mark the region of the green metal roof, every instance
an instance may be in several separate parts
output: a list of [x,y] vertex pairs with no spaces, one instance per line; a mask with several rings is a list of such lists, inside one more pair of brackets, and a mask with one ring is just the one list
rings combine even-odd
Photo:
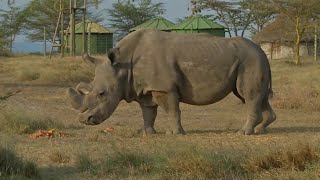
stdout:
[[[112,30],[111,30],[100,25],[94,22],[88,20],[85,22],[86,28],[85,26],[86,30],[85,30],[88,34],[90,29],[90,33],[109,33],[113,33]],[[75,33],[78,34],[83,32],[83,24],[82,22],[75,25]],[[67,32],[70,33],[70,30],[68,26]]]
[[157,18],[149,20],[150,21],[147,21],[142,24],[130,29],[129,31],[135,31],[141,29],[153,29],[166,30],[170,30],[171,27],[174,26],[174,23],[171,22],[162,17],[157,17]]
[[225,29],[225,27],[221,25],[206,18],[199,16],[192,16],[186,20],[170,28],[173,30],[184,30],[199,29],[197,30],[204,29]]

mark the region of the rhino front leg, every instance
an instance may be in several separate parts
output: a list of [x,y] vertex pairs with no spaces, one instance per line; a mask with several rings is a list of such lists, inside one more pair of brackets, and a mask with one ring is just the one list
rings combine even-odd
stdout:
[[177,94],[178,93],[172,92],[167,93],[163,92],[159,92],[153,91],[152,93],[153,99],[158,105],[164,109],[164,110],[168,115],[168,116],[170,123],[172,123],[171,129],[166,132],[166,134],[185,134],[185,132],[181,124],[181,112],[179,106],[179,98]]
[[146,106],[142,104],[140,104],[140,106],[142,111],[144,123],[143,129],[143,133],[147,134],[155,134],[156,132],[154,128],[154,125],[157,114],[157,107],[159,106]]

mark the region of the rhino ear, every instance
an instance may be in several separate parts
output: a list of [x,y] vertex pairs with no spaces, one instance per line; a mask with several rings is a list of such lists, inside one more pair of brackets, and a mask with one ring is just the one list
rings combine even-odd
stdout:
[[83,59],[87,64],[95,66],[103,63],[107,61],[105,60],[92,57],[91,56],[87,54],[83,54],[82,57]]
[[115,64],[119,58],[120,54],[120,52],[119,48],[115,47],[117,48],[113,48],[109,50],[108,54],[108,58],[111,62],[111,64]]
[[82,96],[73,89],[72,88],[68,88],[67,93],[67,94],[70,99],[71,104],[74,109],[80,109],[82,104],[83,98]]

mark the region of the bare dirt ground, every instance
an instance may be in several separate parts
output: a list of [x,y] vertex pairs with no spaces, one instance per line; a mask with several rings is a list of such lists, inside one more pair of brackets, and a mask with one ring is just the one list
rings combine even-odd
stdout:
[[[300,84],[305,84],[306,88],[310,86],[315,93],[320,93],[319,85],[315,84],[320,81],[320,70],[319,65],[307,65],[297,68],[282,61],[272,63],[272,68],[274,79],[274,88],[275,96],[271,104],[278,104],[274,108],[278,118],[268,129],[268,133],[263,135],[243,136],[235,133],[244,125],[246,114],[246,107],[232,94],[218,103],[207,106],[192,106],[181,103],[182,122],[187,134],[182,136],[170,136],[163,134],[169,123],[165,114],[160,108],[155,127],[159,134],[146,137],[136,131],[142,126],[142,117],[138,104],[121,102],[114,114],[103,123],[97,126],[85,126],[75,120],[77,112],[71,108],[65,93],[68,86],[76,86],[75,82],[66,84],[31,81],[17,81],[16,74],[19,69],[15,68],[0,73],[0,94],[17,90],[23,90],[3,103],[7,106],[1,109],[1,113],[10,112],[21,112],[25,114],[40,114],[64,125],[56,129],[64,133],[63,137],[48,138],[44,137],[34,139],[27,133],[14,133],[0,130],[1,143],[6,143],[15,147],[16,152],[25,159],[33,161],[38,165],[42,179],[85,179],[89,178],[98,179],[149,179],[150,175],[136,175],[122,176],[85,172],[81,171],[76,167],[77,155],[82,154],[88,154],[93,162],[100,162],[106,155],[116,151],[127,151],[142,152],[153,154],[181,147],[196,147],[210,152],[231,151],[235,154],[243,152],[251,152],[256,155],[301,143],[306,143],[318,148],[320,144],[320,110],[317,105],[303,106],[309,102],[316,102],[310,99],[315,97],[318,102],[320,97],[316,95],[307,99],[303,97],[300,99],[295,97],[310,92],[294,90],[301,88]],[[293,179],[303,177],[311,177],[320,178],[320,165],[306,173],[314,174],[309,176],[302,172],[292,170],[280,171],[262,171],[249,176],[254,179]],[[11,63],[17,64],[25,58],[3,61],[4,66]],[[55,160],[54,156],[60,153],[67,161]],[[151,175],[151,179],[162,179],[161,174]],[[286,98],[281,97],[289,91],[296,93]],[[115,129],[109,133],[103,132],[108,126]],[[290,108],[290,104],[301,103],[301,106]],[[313,71],[312,75],[304,73],[295,73],[300,71],[305,72]],[[299,77],[309,75],[306,79]],[[289,104],[280,105],[284,101]],[[31,60],[28,65],[32,66]]]

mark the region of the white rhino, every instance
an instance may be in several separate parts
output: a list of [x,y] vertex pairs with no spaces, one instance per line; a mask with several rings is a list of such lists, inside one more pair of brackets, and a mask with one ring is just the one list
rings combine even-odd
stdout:
[[80,110],[79,119],[83,124],[94,125],[99,124],[109,117],[115,110],[121,100],[129,102],[135,101],[139,103],[143,114],[145,133],[150,134],[155,133],[154,125],[158,106],[164,109],[172,121],[171,133],[180,134],[185,133],[181,123],[179,102],[194,105],[208,105],[219,101],[232,92],[247,105],[247,121],[239,132],[246,135],[263,133],[266,127],[275,120],[276,116],[268,101],[269,95],[272,91],[270,66],[267,57],[261,48],[250,40],[241,37],[229,38],[214,37],[206,34],[180,34],[155,30],[138,30],[124,37],[108,55],[107,59],[97,59],[84,54],[83,58],[87,63],[96,65],[94,81],[90,84],[80,83],[76,89],[69,88],[67,92],[71,100],[73,107]]

